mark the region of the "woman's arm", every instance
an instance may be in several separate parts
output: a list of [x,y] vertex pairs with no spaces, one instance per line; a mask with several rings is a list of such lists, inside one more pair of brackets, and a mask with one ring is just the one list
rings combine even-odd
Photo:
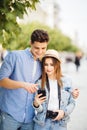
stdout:
[[42,112],[43,110],[43,108],[42,103],[46,100],[46,96],[42,97],[40,96],[43,94],[36,94],[34,99],[33,104],[34,109],[38,112]]
[[71,114],[75,107],[75,101],[72,96],[72,94],[70,97],[67,105],[64,109],[64,115],[66,116]]

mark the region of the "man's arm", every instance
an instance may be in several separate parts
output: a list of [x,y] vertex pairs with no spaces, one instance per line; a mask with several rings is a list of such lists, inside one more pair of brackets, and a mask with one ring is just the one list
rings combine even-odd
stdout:
[[29,92],[32,93],[36,92],[38,84],[33,84],[25,82],[15,81],[8,78],[3,78],[5,79],[0,80],[0,86],[1,86],[8,89],[14,89],[23,88]]

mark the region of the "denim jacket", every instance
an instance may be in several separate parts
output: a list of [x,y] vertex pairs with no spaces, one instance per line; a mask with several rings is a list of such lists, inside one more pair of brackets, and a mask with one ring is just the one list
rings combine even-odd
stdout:
[[[58,121],[61,126],[62,126],[66,125],[69,120],[70,120],[70,116],[69,116],[72,112],[75,106],[75,101],[72,96],[71,92],[70,92],[72,88],[69,86],[70,85],[69,82],[69,78],[68,80],[68,84],[67,83],[67,78],[63,78],[62,80],[64,84],[63,85],[63,89],[61,89],[61,96],[60,109],[64,111],[65,115],[64,114],[64,118],[59,121]],[[40,125],[42,125],[42,127],[45,123],[47,109],[48,105],[48,101],[49,93],[47,88],[45,85],[46,94],[46,98],[45,102],[42,103],[44,104],[42,104],[37,108],[33,106],[35,110],[35,115],[33,120]],[[40,80],[39,83],[41,82]]]

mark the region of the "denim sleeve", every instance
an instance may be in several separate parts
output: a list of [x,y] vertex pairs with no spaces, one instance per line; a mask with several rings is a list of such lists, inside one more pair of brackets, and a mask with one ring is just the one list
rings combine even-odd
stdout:
[[63,87],[65,90],[66,91],[67,91],[71,93],[73,89],[72,85],[72,81],[70,77],[64,77],[62,81],[63,81]]
[[10,77],[14,69],[15,64],[16,60],[16,57],[11,51],[5,58],[1,66],[0,71],[0,80],[4,79],[5,78]]
[[71,94],[68,102],[68,105],[66,106],[64,110],[65,116],[70,115],[73,111],[75,107],[75,103],[76,104],[74,99],[73,98]]
[[34,109],[35,109],[37,113],[39,113],[43,111],[43,109],[42,105],[38,105],[40,106],[36,108],[32,103]]

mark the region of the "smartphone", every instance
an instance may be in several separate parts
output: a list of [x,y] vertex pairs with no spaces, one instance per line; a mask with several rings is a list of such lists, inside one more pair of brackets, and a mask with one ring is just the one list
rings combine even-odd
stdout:
[[46,91],[43,89],[39,89],[38,92],[38,94],[42,94],[40,97],[46,96]]

